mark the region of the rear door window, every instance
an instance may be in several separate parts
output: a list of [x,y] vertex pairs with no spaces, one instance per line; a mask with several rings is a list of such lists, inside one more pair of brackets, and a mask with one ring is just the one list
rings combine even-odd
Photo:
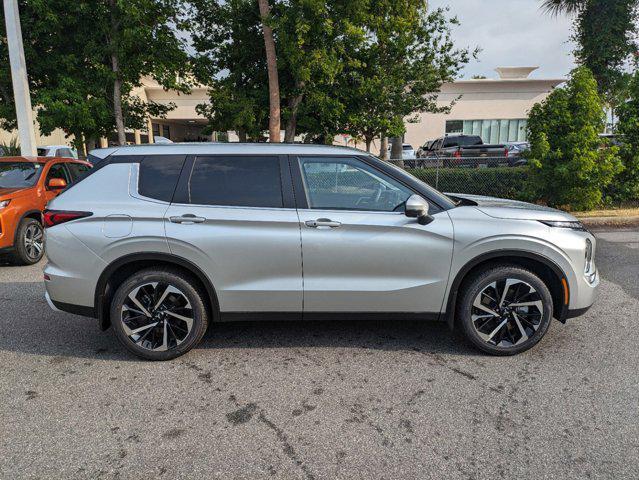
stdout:
[[183,155],[158,155],[154,156],[145,156],[140,163],[138,186],[138,190],[139,194],[146,197],[168,202],[172,200],[183,165],[186,157]]
[[275,156],[202,156],[195,159],[188,184],[188,190],[189,202],[193,204],[206,205],[277,208],[283,208],[283,200],[279,157]]

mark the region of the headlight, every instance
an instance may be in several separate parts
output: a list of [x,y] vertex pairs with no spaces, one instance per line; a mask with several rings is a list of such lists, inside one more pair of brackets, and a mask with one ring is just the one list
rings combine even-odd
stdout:
[[539,221],[546,225],[551,227],[562,228],[567,228],[582,231],[587,231],[583,224],[579,221]]
[[4,209],[5,208],[9,205],[10,201],[11,200],[2,200],[4,201],[0,201],[0,210]]

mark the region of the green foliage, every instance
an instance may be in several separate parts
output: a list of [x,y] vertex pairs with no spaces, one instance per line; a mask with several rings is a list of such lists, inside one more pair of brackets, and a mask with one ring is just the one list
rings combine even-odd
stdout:
[[498,167],[496,168],[443,168],[438,170],[434,168],[412,169],[407,170],[414,176],[443,192],[472,194],[514,199],[522,199],[522,193],[528,177],[528,167]]
[[17,138],[13,137],[8,143],[4,143],[0,144],[0,156],[5,156],[9,157],[16,156],[20,156],[21,152],[19,142]]
[[590,69],[597,81],[600,93],[611,107],[615,107],[624,82],[624,68],[637,50],[637,23],[639,19],[639,0],[543,0],[542,7],[552,15],[566,14],[575,15],[573,27],[573,39],[577,44],[575,55],[578,62]]
[[617,128],[623,143],[620,154],[625,169],[617,176],[608,189],[608,194],[611,200],[621,202],[639,200],[639,70],[635,70],[634,75],[631,77],[627,91],[627,101],[621,104],[618,110],[619,122]]
[[[448,28],[457,21],[447,19],[444,9],[428,12],[424,0],[270,0],[271,15],[268,21],[274,31],[277,53],[283,118],[288,142],[297,134],[304,134],[307,141],[331,142],[337,132],[348,132],[357,138],[404,132],[403,118],[423,111],[438,111],[435,93],[444,81],[452,80],[459,67],[468,61],[468,51],[455,49]],[[208,118],[213,129],[242,131],[250,138],[260,138],[268,125],[268,97],[265,55],[258,6],[254,0],[192,0],[190,30],[196,55],[194,64],[197,80],[210,87],[211,104],[199,106],[199,111]]]
[[225,131],[237,131],[241,138],[259,139],[268,127],[268,82],[266,66],[264,42],[261,31],[260,18],[257,2],[252,0],[192,0],[189,27],[195,52],[193,63],[195,77],[201,84],[209,86],[210,103],[197,106],[198,112],[206,117],[212,130]]
[[602,101],[597,91],[597,84],[590,71],[585,67],[581,67],[571,72],[571,77],[565,87],[554,90],[545,101],[534,106],[531,112],[528,124],[531,149],[530,175],[527,190],[532,200],[542,200],[553,206],[561,207],[577,210],[589,210],[602,203],[602,192],[623,168],[617,156],[617,147],[603,148],[599,133],[603,131],[605,120]]
[[638,0],[587,0],[584,7],[579,12],[576,18],[574,27],[575,33],[574,38],[579,46],[575,52],[578,62],[589,68],[597,81],[600,93],[609,104],[615,106],[615,95],[623,88],[624,68],[628,61],[638,50],[636,34],[638,15]]
[[444,112],[449,109],[437,106],[437,93],[444,82],[453,80],[458,71],[469,59],[469,51],[462,49],[456,49],[452,40],[450,28],[458,23],[455,18],[448,19],[446,9],[428,10],[427,2],[420,0],[372,0],[367,6],[362,26],[366,39],[351,53],[351,59],[342,77],[338,94],[342,96],[345,106],[345,130],[353,136],[365,138],[368,144],[376,136],[395,137],[405,133],[404,118],[415,121],[419,112]]
[[[115,129],[114,84],[117,78],[121,84],[125,126],[132,128],[144,127],[147,114],[164,115],[169,108],[150,102],[135,93],[145,75],[154,78],[162,87],[188,91],[188,84],[182,79],[188,71],[189,63],[183,42],[175,31],[181,26],[181,0],[90,0],[79,2],[70,2],[66,0],[20,0],[22,27],[33,104],[38,112],[38,121],[43,134],[48,134],[58,128],[75,137],[77,145],[82,137],[96,139],[110,134]],[[0,126],[7,129],[15,126],[6,41],[4,37],[4,18],[0,18],[3,36],[0,48]],[[115,73],[112,61],[114,56],[119,60],[119,70]]]

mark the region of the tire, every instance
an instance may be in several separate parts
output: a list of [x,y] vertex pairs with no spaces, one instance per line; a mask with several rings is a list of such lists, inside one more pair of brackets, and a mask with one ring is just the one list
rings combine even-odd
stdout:
[[143,270],[134,274],[122,283],[115,293],[111,302],[110,317],[116,336],[126,349],[144,359],[161,361],[173,359],[184,354],[200,343],[207,329],[209,318],[205,294],[195,279],[179,270],[167,268],[152,268]]
[[25,218],[20,221],[16,234],[13,258],[13,263],[19,265],[32,265],[40,261],[44,254],[44,231],[42,225],[38,220],[31,218]]
[[531,348],[541,340],[548,330],[552,319],[553,305],[552,297],[546,284],[534,273],[518,266],[502,265],[474,275],[464,282],[459,302],[457,304],[456,319],[465,338],[478,349],[489,354],[503,356],[518,354]]

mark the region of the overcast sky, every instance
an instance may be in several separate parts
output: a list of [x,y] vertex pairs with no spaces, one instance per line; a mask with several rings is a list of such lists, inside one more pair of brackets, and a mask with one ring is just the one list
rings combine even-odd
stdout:
[[461,22],[461,26],[455,29],[453,38],[458,46],[481,47],[478,59],[471,62],[460,75],[464,78],[469,78],[474,75],[483,75],[489,78],[496,78],[495,67],[502,66],[537,66],[541,67],[531,75],[537,78],[564,78],[575,65],[571,52],[574,47],[569,40],[570,34],[571,20],[565,17],[553,18],[540,10],[541,0],[431,0],[432,7],[449,6],[451,15],[456,15]]

